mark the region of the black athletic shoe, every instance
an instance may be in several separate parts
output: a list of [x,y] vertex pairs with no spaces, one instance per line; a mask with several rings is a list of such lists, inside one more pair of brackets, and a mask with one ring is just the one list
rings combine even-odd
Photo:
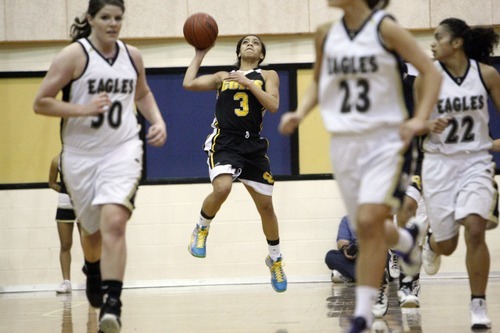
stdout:
[[86,295],[88,300],[91,305],[96,308],[100,308],[103,304],[103,294],[101,286],[101,274],[93,275],[89,275],[85,264],[82,269],[83,272],[86,276]]
[[99,333],[119,333],[121,329],[121,318],[120,320],[121,312],[121,302],[119,299],[112,297],[107,297],[106,301],[102,307],[100,312],[99,321]]
[[347,332],[350,333],[361,333],[367,330],[367,325],[366,320],[362,317],[354,317],[352,318],[351,319],[351,326],[349,331]]

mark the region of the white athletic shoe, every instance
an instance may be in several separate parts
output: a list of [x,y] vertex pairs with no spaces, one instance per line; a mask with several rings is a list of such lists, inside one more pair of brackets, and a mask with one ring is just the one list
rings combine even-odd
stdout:
[[419,306],[419,301],[418,296],[414,294],[412,289],[409,286],[405,285],[399,289],[398,292],[398,297],[400,305],[400,307],[405,308],[418,308]]
[[69,280],[64,280],[59,286],[56,290],[56,293],[59,294],[68,294],[72,292],[72,288],[71,283]]
[[471,329],[486,329],[491,328],[491,321],[487,315],[487,307],[486,300],[477,298],[476,298],[471,301],[470,305],[471,321]]
[[393,251],[389,249],[390,258],[388,264],[389,274],[392,279],[396,279],[399,278],[400,274],[399,259],[397,255]]
[[441,256],[432,251],[428,242],[428,238],[426,238],[426,239],[423,246],[422,255],[423,266],[425,271],[428,275],[432,275],[436,274],[439,270],[441,262]]

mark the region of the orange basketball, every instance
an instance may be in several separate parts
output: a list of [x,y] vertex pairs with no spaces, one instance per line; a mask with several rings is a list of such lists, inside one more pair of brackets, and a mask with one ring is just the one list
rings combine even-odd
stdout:
[[216,39],[218,35],[218,27],[217,23],[214,18],[209,15],[205,13],[195,13],[189,17],[185,22],[183,29],[183,33],[185,38],[187,42],[193,46],[198,49],[204,49],[209,47],[214,44]]

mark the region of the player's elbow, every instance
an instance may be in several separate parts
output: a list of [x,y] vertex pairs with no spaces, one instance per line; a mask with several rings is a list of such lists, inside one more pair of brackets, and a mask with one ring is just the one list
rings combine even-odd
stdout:
[[278,111],[279,107],[279,102],[275,102],[277,103],[270,103],[266,108],[269,112],[274,113]]
[[189,78],[185,77],[183,81],[182,79],[182,88],[187,89],[185,90],[190,90],[190,91],[194,90],[194,80],[190,80]]
[[193,90],[191,86],[187,84],[183,84],[183,88],[186,90],[190,91],[194,91]]
[[196,89],[194,83],[193,85],[193,81],[183,81],[183,88],[186,90],[191,91],[195,91]]
[[43,112],[43,104],[44,104],[42,100],[38,98],[36,98],[33,103],[33,110],[35,114],[42,114]]

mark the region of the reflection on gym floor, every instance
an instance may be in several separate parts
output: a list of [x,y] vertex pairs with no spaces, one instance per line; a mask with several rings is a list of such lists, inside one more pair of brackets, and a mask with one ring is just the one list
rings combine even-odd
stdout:
[[[264,284],[130,289],[125,289],[123,293],[122,333],[287,333],[344,333],[348,326],[349,318],[353,312],[355,300],[354,284],[333,284],[329,282],[307,283],[295,283],[291,282],[288,291],[282,294],[275,293],[269,284]],[[466,279],[421,279],[420,308],[400,309],[397,298],[397,286],[392,282],[389,288],[389,310],[383,318],[375,321],[371,332],[383,333],[421,332],[430,333],[454,333],[471,332],[469,313],[469,287]],[[0,332],[19,333],[29,332],[44,333],[97,333],[98,311],[89,306],[83,290],[75,290],[72,295],[57,295],[51,292],[15,293],[0,294]],[[493,329],[480,332],[500,332],[500,279],[492,278],[488,288],[488,311],[493,322]]]

